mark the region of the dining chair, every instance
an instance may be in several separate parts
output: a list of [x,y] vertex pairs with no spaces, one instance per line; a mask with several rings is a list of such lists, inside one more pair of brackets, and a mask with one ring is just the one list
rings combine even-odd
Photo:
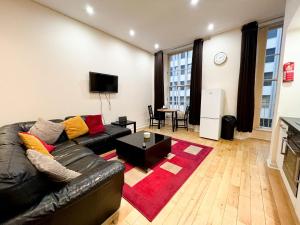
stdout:
[[[190,108],[191,107],[187,106],[184,114],[183,117],[180,117],[176,116],[175,121],[176,131],[179,128],[184,128],[188,130],[188,126],[189,112]],[[182,124],[179,124],[180,123]]]
[[154,115],[152,105],[148,105],[148,109],[150,121],[149,120],[150,124],[149,122],[149,128],[153,126],[158,126],[158,122],[154,122],[155,120],[158,121],[161,119],[163,121],[163,125],[165,125],[165,121],[164,117],[160,118],[159,117]]

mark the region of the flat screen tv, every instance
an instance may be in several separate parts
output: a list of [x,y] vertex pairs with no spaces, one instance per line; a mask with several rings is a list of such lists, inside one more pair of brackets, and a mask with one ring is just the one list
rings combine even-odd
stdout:
[[90,92],[105,93],[118,93],[118,76],[111,75],[93,72],[91,72],[89,73],[90,83]]

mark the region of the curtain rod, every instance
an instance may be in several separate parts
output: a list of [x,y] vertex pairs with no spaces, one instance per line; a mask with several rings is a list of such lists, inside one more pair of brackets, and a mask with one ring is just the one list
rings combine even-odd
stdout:
[[[262,28],[269,25],[278,23],[282,23],[284,20],[284,16],[279,16],[281,17],[278,17],[266,20],[263,20],[257,23],[259,24],[258,27],[261,28]],[[190,42],[173,48],[162,49],[162,51],[166,53],[178,51],[182,49],[183,48],[192,47],[193,43],[194,42]],[[208,37],[202,38],[204,41],[209,40],[211,36],[206,36]],[[224,31],[224,32],[217,33],[214,35],[218,35],[226,32],[228,31]],[[235,29],[230,29],[233,30]]]

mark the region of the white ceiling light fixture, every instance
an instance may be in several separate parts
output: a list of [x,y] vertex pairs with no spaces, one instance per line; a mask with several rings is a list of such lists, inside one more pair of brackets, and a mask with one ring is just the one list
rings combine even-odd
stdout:
[[94,8],[92,6],[88,5],[86,5],[86,11],[89,15],[93,15],[94,13]]
[[192,6],[196,6],[198,4],[199,0],[191,0],[190,3]]
[[132,38],[133,37],[135,36],[135,31],[132,29],[130,29],[129,34]]
[[212,23],[210,23],[207,28],[209,31],[215,30],[214,29],[214,24]]
[[159,44],[157,42],[154,46],[154,47],[156,50],[159,49]]

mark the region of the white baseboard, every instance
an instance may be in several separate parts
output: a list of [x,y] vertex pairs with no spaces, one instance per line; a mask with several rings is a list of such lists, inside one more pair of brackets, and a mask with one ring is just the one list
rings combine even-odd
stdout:
[[269,168],[279,170],[279,169],[276,163],[272,162],[272,161],[269,157],[267,160],[267,164]]

